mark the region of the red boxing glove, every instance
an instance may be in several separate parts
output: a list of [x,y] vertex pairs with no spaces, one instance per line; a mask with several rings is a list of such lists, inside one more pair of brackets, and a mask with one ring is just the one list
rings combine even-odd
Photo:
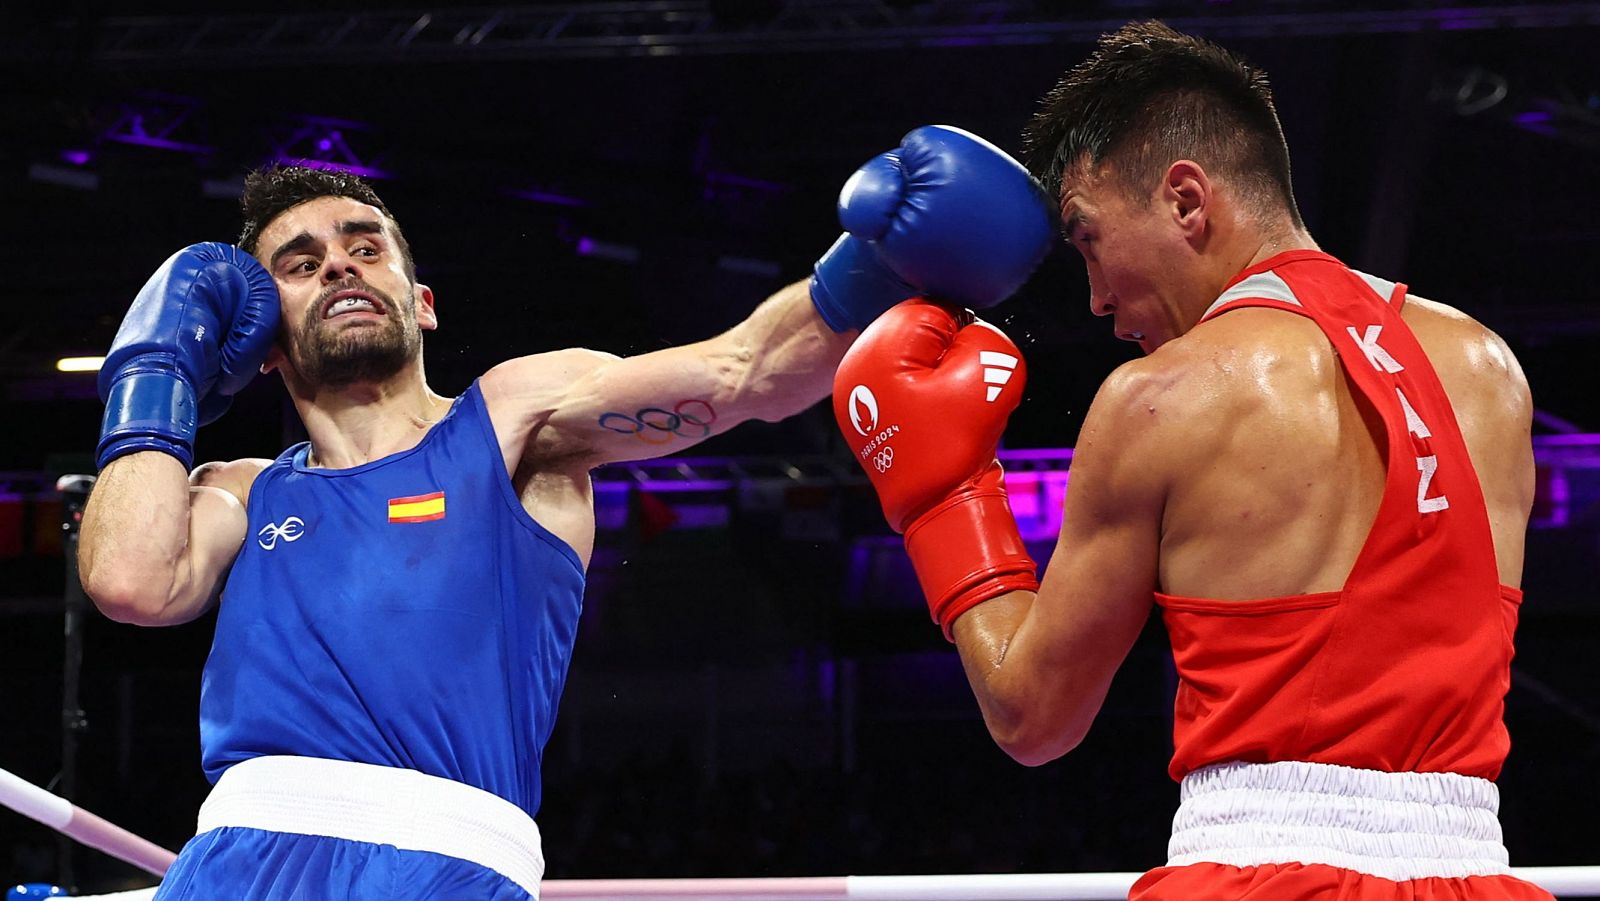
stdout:
[[834,378],[833,405],[839,427],[876,490],[890,526],[905,535],[905,544],[934,618],[949,640],[953,621],[976,604],[1013,590],[1038,590],[1034,561],[1027,555],[1008,502],[995,449],[1008,417],[1020,402],[1027,373],[1018,348],[998,329],[966,312],[915,298],[892,307],[867,328],[842,359]]

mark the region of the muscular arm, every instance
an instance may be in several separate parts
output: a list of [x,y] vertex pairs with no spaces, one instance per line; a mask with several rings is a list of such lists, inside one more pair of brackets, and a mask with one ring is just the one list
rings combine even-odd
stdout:
[[109,619],[143,625],[170,625],[190,621],[205,612],[216,600],[245,537],[247,526],[244,503],[250,481],[265,461],[247,460],[200,466],[189,476],[176,458],[162,452],[140,452],[115,459],[100,473],[84,513],[79,546],[80,575],[86,592]]
[[954,622],[954,636],[965,669],[991,735],[1010,756],[1027,765],[1039,765],[1067,753],[1083,739],[1102,704],[1111,680],[1147,620],[1156,581],[1165,485],[1155,466],[1156,421],[1163,413],[1160,387],[1137,372],[1138,363],[1126,366],[1105,382],[1090,409],[1074,455],[1060,538],[1038,593],[1016,591],[980,605]]
[[[705,341],[622,359],[581,350],[527,357],[501,364],[485,375],[482,388],[503,441],[519,434],[527,437],[521,456],[541,460],[580,460],[587,465],[656,457],[676,452],[749,419],[775,421],[799,412],[829,394],[833,370],[856,333],[836,334],[818,317],[804,281],[782,288],[734,328]],[[507,446],[508,461],[516,448]]]

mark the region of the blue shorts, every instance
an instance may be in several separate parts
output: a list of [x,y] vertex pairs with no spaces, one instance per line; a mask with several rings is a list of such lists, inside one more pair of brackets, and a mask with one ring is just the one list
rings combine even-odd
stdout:
[[393,846],[326,837],[225,826],[205,832],[187,842],[154,896],[159,901],[409,901],[529,901],[533,896],[506,877],[479,864],[432,852],[401,850]]

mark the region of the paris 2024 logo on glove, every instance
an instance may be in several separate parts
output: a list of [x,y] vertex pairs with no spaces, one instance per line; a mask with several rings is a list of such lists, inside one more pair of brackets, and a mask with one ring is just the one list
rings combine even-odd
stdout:
[[[896,423],[879,430],[879,406],[875,395],[866,384],[858,384],[851,391],[846,405],[852,426],[857,433],[868,440],[858,451],[863,463],[870,462],[878,473],[885,473],[893,466],[895,449],[885,444],[901,429]],[[983,350],[979,356],[987,404],[996,401],[1018,366],[1019,357],[999,351]]]
[[877,400],[870,388],[863,384],[857,384],[851,391],[847,405],[852,426],[861,436],[870,439],[858,452],[865,464],[868,460],[879,473],[887,472],[893,465],[894,449],[884,444],[901,430],[898,424],[890,425],[880,431],[878,427],[879,409]]

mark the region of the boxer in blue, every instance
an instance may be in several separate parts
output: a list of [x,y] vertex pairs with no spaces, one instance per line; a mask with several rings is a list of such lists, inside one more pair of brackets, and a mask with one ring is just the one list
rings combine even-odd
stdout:
[[[902,298],[928,293],[974,307],[997,303],[1018,288],[1049,247],[1051,214],[1035,182],[1003,152],[964,131],[930,125],[853,175],[839,201],[846,232],[821,259],[810,279],[783,288],[722,336],[625,359],[581,349],[540,353],[495,365],[455,399],[434,394],[424,378],[421,334],[438,326],[434,292],[419,282],[400,224],[367,184],[343,174],[283,167],[247,179],[240,245],[196,244],[170,257],[134,300],[99,376],[106,409],[97,456],[101,472],[81,528],[80,569],[86,590],[110,618],[149,626],[188,622],[221,600],[214,642],[202,679],[202,764],[214,787],[158,899],[504,899],[536,897],[543,866],[537,825],[541,758],[566,676],[595,529],[589,471],[599,464],[671,454],[747,419],[782,419],[828,395],[836,362],[862,325]],[[276,457],[191,466],[196,427],[217,418],[257,370],[279,372],[311,438]]]

